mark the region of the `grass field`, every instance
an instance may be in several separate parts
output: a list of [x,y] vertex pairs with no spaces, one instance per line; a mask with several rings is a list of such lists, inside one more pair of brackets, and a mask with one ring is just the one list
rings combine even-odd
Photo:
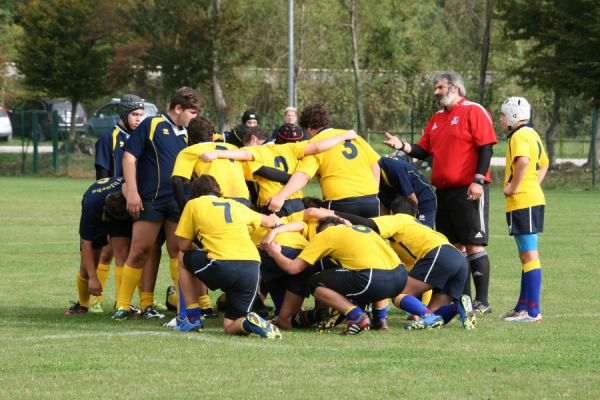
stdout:
[[[492,262],[491,301],[495,313],[480,319],[476,331],[464,331],[456,321],[437,331],[403,331],[403,316],[397,309],[391,312],[391,332],[366,332],[358,336],[319,335],[311,331],[284,332],[283,340],[274,342],[252,337],[229,337],[222,332],[221,320],[209,320],[205,332],[189,334],[167,331],[154,321],[111,321],[109,311],[115,296],[112,275],[105,291],[105,315],[62,316],[70,300],[76,300],[75,275],[79,264],[78,229],[81,196],[90,181],[58,178],[0,178],[0,255],[0,356],[0,399],[79,399],[90,398],[125,399],[235,398],[252,399],[436,398],[447,399],[536,399],[549,398],[600,399],[600,313],[598,260],[600,213],[598,191],[547,190],[546,232],[541,235],[540,246],[544,274],[542,298],[543,323],[539,325],[518,325],[500,322],[497,317],[513,305],[518,293],[519,268],[514,241],[506,235],[501,191],[492,189],[490,257]],[[164,261],[157,288],[157,298],[161,300],[169,280],[168,267]]]

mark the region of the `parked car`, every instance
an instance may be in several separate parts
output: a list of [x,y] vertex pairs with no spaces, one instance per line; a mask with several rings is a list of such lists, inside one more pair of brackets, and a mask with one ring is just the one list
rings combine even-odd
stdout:
[[[113,98],[106,104],[101,107],[95,112],[94,112],[85,125],[85,133],[89,135],[93,135],[97,136],[112,129],[119,119],[118,112],[118,107],[121,99]],[[152,103],[144,101],[144,117],[159,115],[157,106]]]
[[4,140],[5,141],[10,141],[12,138],[12,127],[9,116],[8,115],[6,111],[0,107],[0,139]]
[[[54,110],[58,116],[57,128],[60,133],[67,133],[70,127],[72,104],[69,100],[61,99],[29,99],[17,104],[11,112],[12,124],[15,132],[20,134],[21,130],[21,123],[20,116],[16,114],[21,110],[25,111],[25,116],[23,120],[25,135],[30,135],[35,126],[38,131],[38,139],[42,141],[51,139],[53,126],[53,114]],[[84,125],[87,119],[83,105],[77,104],[75,126],[76,131],[82,134],[84,133]],[[33,118],[36,118],[36,124],[31,123]]]

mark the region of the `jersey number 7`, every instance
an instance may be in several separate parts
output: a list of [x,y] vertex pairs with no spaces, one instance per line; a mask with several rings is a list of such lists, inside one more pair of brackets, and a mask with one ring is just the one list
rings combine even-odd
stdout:
[[224,214],[225,222],[227,223],[231,223],[232,221],[230,209],[231,207],[230,203],[224,202],[212,202],[213,205],[218,207],[220,206],[224,207]]

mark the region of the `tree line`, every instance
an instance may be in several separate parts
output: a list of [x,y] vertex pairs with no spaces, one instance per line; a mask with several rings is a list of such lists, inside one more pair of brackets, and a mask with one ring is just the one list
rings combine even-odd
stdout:
[[[338,126],[357,128],[361,133],[391,131],[407,134],[411,129],[419,133],[436,108],[432,94],[432,77],[441,70],[454,69],[464,76],[469,99],[480,102],[497,117],[501,101],[512,94],[527,97],[534,107],[534,122],[544,136],[553,162],[555,141],[562,136],[591,136],[591,110],[600,104],[600,2],[593,0],[430,0],[418,2],[407,0],[294,0],[295,99],[298,106],[320,101],[328,106]],[[173,90],[184,85],[199,89],[209,101],[207,113],[221,129],[238,123],[244,109],[254,107],[263,115],[262,125],[269,127],[280,124],[282,110],[287,106],[288,2],[284,0],[95,0],[5,0],[0,8],[0,65],[14,61],[23,79],[16,83],[1,79],[3,103],[32,94],[70,99],[75,107],[81,101],[89,111],[108,97],[134,92],[164,108]]]

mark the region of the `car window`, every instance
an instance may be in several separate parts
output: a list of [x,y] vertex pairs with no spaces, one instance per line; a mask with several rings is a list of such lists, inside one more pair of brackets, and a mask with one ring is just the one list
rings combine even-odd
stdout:
[[2,109],[0,107],[0,117],[6,117],[8,116],[6,112]]
[[100,115],[107,116],[117,115],[118,113],[118,105],[116,104],[110,104],[103,107],[98,111],[99,116]]
[[153,116],[154,116],[158,115],[158,111],[157,107],[150,103],[145,103],[144,113],[144,117]]

